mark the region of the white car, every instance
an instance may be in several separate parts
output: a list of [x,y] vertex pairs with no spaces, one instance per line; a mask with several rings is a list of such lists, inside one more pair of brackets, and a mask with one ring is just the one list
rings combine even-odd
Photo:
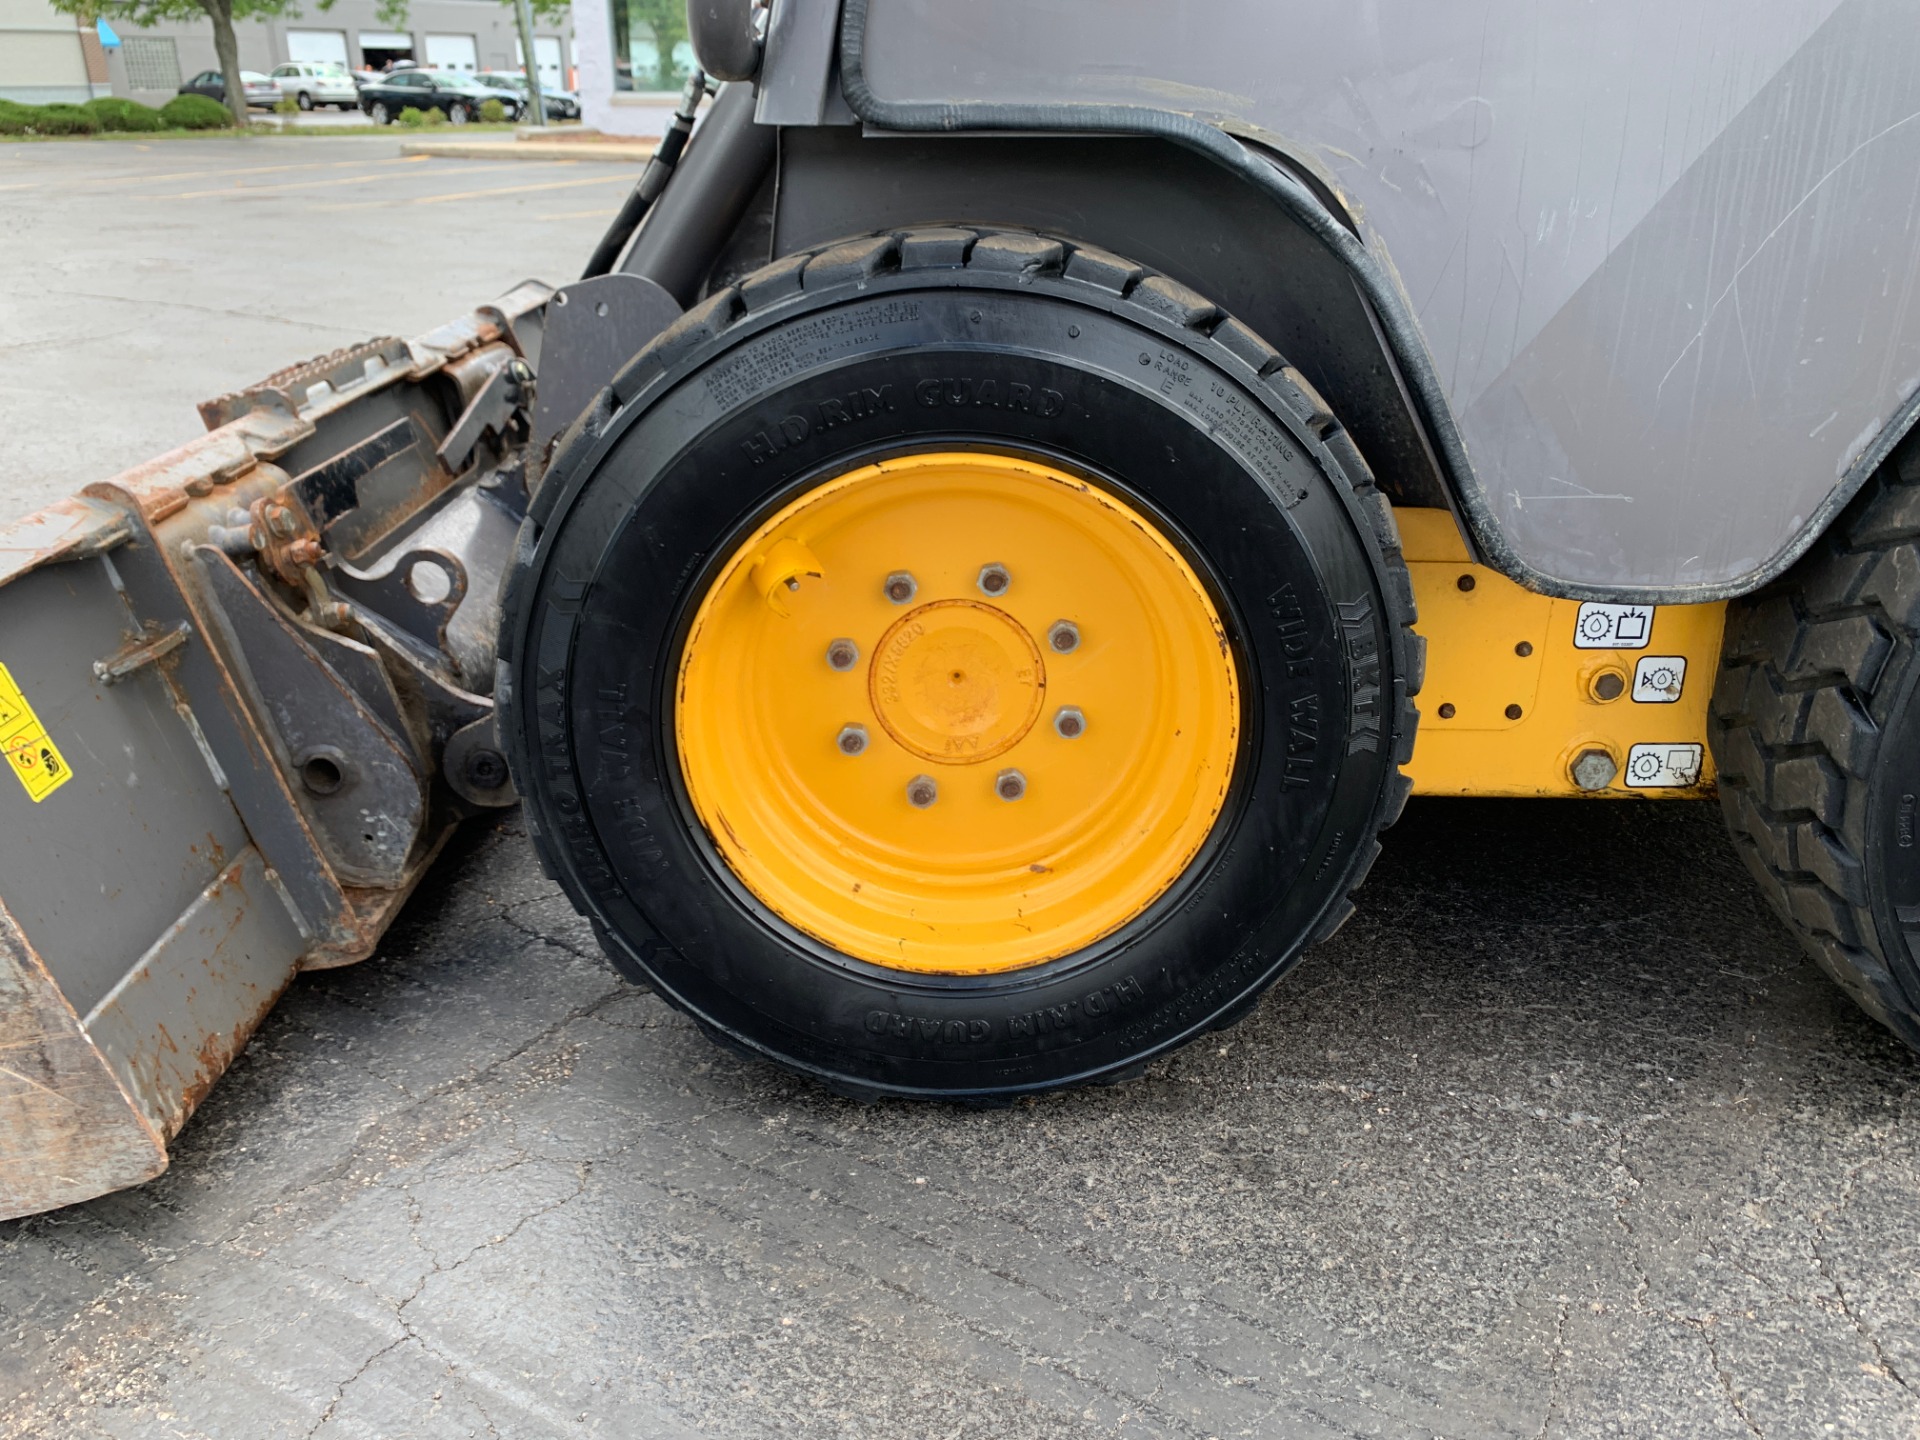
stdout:
[[349,71],[339,63],[291,62],[276,67],[271,73],[271,78],[282,96],[293,97],[303,112],[324,105],[333,105],[342,110],[357,109],[359,104],[358,90]]

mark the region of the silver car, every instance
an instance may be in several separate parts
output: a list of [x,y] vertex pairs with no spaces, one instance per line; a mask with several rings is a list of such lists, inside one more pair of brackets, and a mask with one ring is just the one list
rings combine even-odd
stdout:
[[341,110],[357,110],[359,103],[358,89],[345,66],[332,62],[291,62],[275,67],[270,77],[282,96],[293,98],[301,111],[309,111],[321,106],[331,105]]

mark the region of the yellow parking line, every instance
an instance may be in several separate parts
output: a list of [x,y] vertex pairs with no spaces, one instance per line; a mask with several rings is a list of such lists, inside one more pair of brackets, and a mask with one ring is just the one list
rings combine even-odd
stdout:
[[[389,208],[401,205],[423,205],[477,199],[535,191],[571,188],[601,184],[619,183],[631,186],[634,182],[634,175],[625,174],[519,186],[509,186],[425,196],[414,196],[366,201],[319,204],[313,207],[318,212],[330,213],[371,208]],[[523,162],[518,162],[511,168],[520,169],[524,173]]]
[[621,184],[631,187],[637,178],[633,172],[612,175],[543,183],[450,193],[441,195],[411,198],[405,203],[420,204],[434,204],[460,200],[530,192],[564,189],[601,184]]
[[619,207],[563,212],[551,212],[543,214],[539,218],[551,221],[562,221],[567,220],[609,218],[619,214]]
[[[412,180],[420,178],[411,175],[401,176],[396,171],[383,174],[367,174],[251,186],[241,185],[141,197],[145,199],[174,200],[245,195],[258,195],[316,188],[327,188],[395,179]],[[495,165],[462,169],[459,173],[463,176],[481,171],[519,170],[519,163],[504,163]]]
[[156,174],[135,174],[82,182],[70,188],[107,188],[124,185],[201,178],[209,176],[239,176],[326,168],[333,169],[354,166],[393,164],[408,164],[431,158],[419,155],[324,162],[307,162],[233,169],[207,169]]

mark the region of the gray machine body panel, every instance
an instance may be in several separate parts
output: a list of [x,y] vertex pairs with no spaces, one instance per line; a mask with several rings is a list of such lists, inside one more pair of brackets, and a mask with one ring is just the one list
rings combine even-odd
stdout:
[[1394,268],[1458,424],[1483,506],[1513,559],[1547,585],[1699,598],[1755,586],[1794,558],[1904,430],[1920,387],[1920,16],[1908,0],[1742,0],[1566,6],[1499,0],[1477,7],[1418,0],[1308,7],[1221,0],[1204,7],[1131,0],[870,1],[864,51],[867,80],[889,102],[1136,106],[1259,127],[1329,179],[1359,218],[1369,245]]

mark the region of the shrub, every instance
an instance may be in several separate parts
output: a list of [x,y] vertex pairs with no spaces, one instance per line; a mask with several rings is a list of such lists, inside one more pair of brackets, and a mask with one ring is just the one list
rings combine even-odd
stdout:
[[480,118],[490,125],[497,125],[503,120],[507,118],[507,107],[503,105],[497,100],[481,100],[480,105]]
[[[412,128],[419,128],[425,125],[427,113],[413,106],[407,106],[402,109],[396,118],[399,124]],[[437,110],[430,112],[437,114]]]
[[0,99],[0,135],[18,135],[28,133],[33,108],[16,102]]
[[233,123],[233,117],[223,104],[208,97],[195,94],[178,95],[159,111],[162,123],[169,128],[200,130],[228,127]]
[[27,123],[29,133],[48,135],[92,134],[104,128],[94,114],[80,105],[58,103],[37,107],[30,107],[31,113]]
[[427,128],[446,125],[448,121],[446,112],[434,106],[423,112],[422,122]]
[[282,115],[292,115],[300,113],[300,108],[296,97],[284,95],[273,106],[275,113]]
[[123,97],[107,96],[93,99],[81,107],[94,115],[101,131],[146,132],[161,129],[162,121],[158,111]]

